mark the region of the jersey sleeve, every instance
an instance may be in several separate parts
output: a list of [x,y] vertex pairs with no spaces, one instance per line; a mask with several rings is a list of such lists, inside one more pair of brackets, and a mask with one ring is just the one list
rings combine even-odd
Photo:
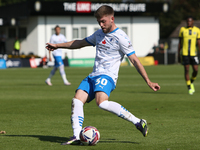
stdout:
[[182,26],[179,32],[179,38],[183,38],[183,33],[182,35],[184,28]]
[[131,42],[130,41],[130,40],[126,34],[125,36],[121,36],[119,40],[120,48],[123,53],[128,56],[133,55],[131,54],[135,54],[135,50],[134,50]]
[[90,36],[85,38],[85,39],[90,45],[95,46],[96,44],[96,37],[97,31],[95,32]]
[[53,35],[52,35],[49,42],[52,43],[53,43]]

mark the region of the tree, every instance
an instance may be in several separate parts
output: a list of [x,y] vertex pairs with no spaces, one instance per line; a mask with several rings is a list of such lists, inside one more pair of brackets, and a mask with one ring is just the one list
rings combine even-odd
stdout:
[[193,16],[195,20],[199,20],[200,18],[200,1],[198,0],[173,0],[172,4],[171,2],[170,12],[165,14],[161,14],[159,17],[160,21],[160,37],[163,38],[168,38],[169,36],[173,31],[180,23],[181,21],[186,19],[187,16]]

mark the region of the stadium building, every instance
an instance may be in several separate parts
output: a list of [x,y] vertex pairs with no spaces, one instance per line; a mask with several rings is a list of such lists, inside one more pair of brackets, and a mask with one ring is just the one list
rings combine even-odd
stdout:
[[[159,23],[158,14],[168,12],[169,8],[169,3],[103,3],[81,2],[53,2],[34,1],[21,3],[0,7],[0,33],[5,33],[7,38],[6,43],[7,54],[11,54],[13,49],[13,44],[16,37],[19,37],[21,44],[21,53],[27,55],[31,53],[43,57],[49,54],[45,48],[45,43],[49,41],[51,36],[54,32],[54,27],[58,24],[61,28],[61,33],[66,36],[67,40],[80,39],[90,35],[95,31],[100,28],[96,20],[93,15],[95,10],[100,6],[104,4],[112,6],[115,11],[115,22],[118,27],[125,31],[132,41],[133,46],[136,51],[137,56],[142,57],[146,56],[152,48],[155,43],[158,43],[159,37]],[[95,47],[89,47],[83,48],[79,51],[75,50],[76,51],[64,50],[63,53],[63,58],[66,52],[70,59],[81,58],[94,58],[95,54]]]

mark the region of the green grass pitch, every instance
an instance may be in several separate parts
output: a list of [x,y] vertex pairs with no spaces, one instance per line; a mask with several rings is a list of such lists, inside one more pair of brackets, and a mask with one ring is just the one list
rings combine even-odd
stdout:
[[64,149],[75,150],[128,150],[132,149],[139,150],[198,150],[200,146],[200,74],[194,84],[196,89],[195,95],[189,95],[187,89],[183,74],[183,67],[180,65],[159,65],[157,66],[146,66],[145,68],[151,81],[160,83],[161,90],[157,92],[153,92],[146,84],[134,67],[120,67],[119,77],[116,89],[111,93],[110,100],[118,102],[131,112],[136,116],[147,120],[149,128],[149,132],[148,136],[144,138],[140,132],[136,129],[134,125],[108,112],[102,110],[97,107],[95,101],[85,105],[84,108],[85,119],[83,126],[93,125],[99,130],[101,137],[99,143],[95,146],[73,146],[69,145],[65,146],[59,144],[66,141],[73,134],[70,121],[71,107],[71,99],[73,98],[75,90],[79,84],[92,70],[92,68],[65,68],[67,76],[72,85],[65,87],[58,71],[52,79],[52,87],[47,86],[44,81],[49,74],[52,68],[45,69],[39,68],[35,69],[27,68],[8,69],[0,70],[0,131],[6,131],[6,134],[0,134],[0,150],[60,150]]

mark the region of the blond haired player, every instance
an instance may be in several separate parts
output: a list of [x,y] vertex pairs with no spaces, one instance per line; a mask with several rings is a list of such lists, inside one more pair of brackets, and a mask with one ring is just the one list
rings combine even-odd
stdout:
[[159,85],[150,81],[144,68],[137,57],[130,41],[127,35],[120,29],[115,25],[114,20],[114,12],[112,7],[106,5],[102,5],[95,13],[97,21],[101,28],[94,33],[92,35],[81,40],[76,40],[69,42],[65,43],[55,44],[47,43],[46,48],[51,51],[61,47],[63,48],[74,49],[81,48],[87,46],[96,46],[96,54],[93,72],[82,81],[77,89],[74,97],[72,100],[72,111],[71,120],[73,131],[73,136],[69,140],[62,144],[62,145],[79,143],[79,134],[82,128],[82,125],[84,120],[83,105],[95,99],[98,107],[102,109],[110,112],[126,120],[131,122],[138,130],[142,132],[143,136],[147,136],[148,130],[147,123],[144,119],[140,119],[136,117],[121,105],[113,101],[109,101],[110,94],[115,88],[117,81],[119,68],[124,55],[127,55],[129,59],[135,67],[139,73],[144,79],[148,86],[154,91],[161,89]]

